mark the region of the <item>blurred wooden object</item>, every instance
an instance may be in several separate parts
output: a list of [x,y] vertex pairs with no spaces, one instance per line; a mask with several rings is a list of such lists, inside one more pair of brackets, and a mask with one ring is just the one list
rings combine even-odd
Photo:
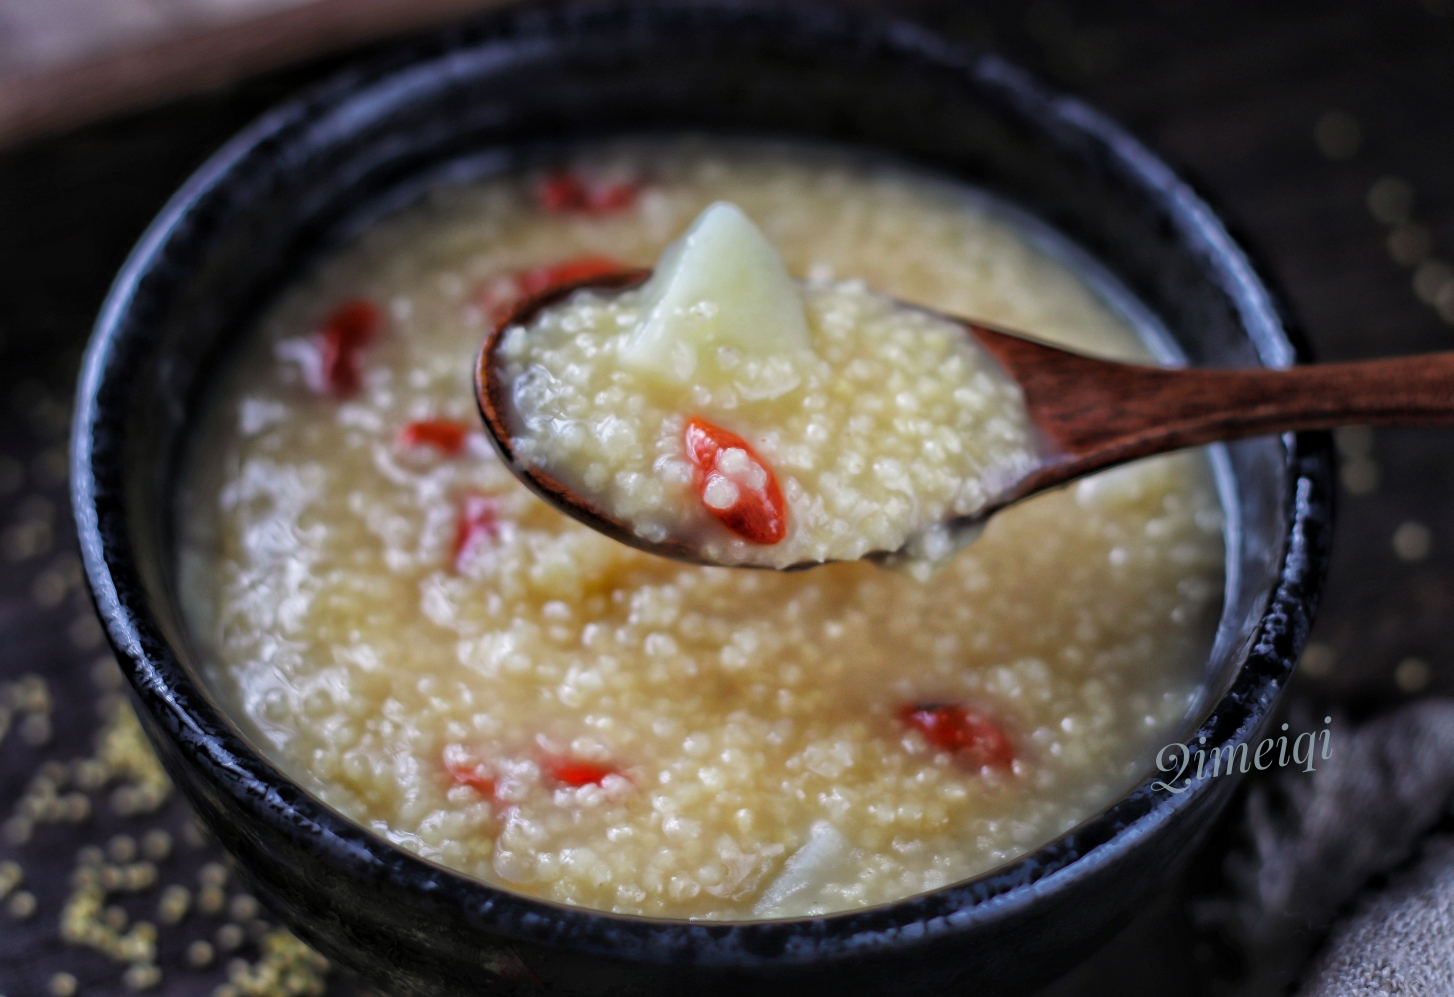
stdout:
[[[71,128],[115,112],[154,104],[189,92],[215,86],[310,57],[444,21],[475,11],[504,5],[509,0],[309,0],[301,5],[248,16],[246,5],[234,5],[233,20],[179,29],[58,65],[0,67],[0,146]],[[48,0],[20,0],[43,4]]]

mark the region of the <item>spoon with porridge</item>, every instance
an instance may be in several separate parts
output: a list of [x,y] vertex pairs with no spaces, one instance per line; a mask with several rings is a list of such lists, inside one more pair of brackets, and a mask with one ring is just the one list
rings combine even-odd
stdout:
[[490,439],[515,474],[536,493],[577,520],[636,548],[691,563],[788,569],[866,558],[904,563],[921,572],[974,539],[989,515],[1015,502],[1093,472],[1158,453],[1246,436],[1356,424],[1454,423],[1454,353],[1271,370],[1165,369],[1096,359],[902,302],[853,281],[792,280],[775,248],[737,206],[721,201],[707,208],[650,271],[601,267],[543,290],[516,307],[487,337],[476,370],[476,396]]

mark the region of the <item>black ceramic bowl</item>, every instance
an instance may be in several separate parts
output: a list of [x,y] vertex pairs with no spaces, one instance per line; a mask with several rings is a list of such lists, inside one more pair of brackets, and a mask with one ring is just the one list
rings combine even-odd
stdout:
[[[712,924],[622,917],[554,905],[495,889],[415,858],[337,815],[278,773],[223,715],[199,679],[198,656],[179,612],[172,505],[180,452],[228,344],[245,333],[261,307],[320,252],[435,183],[561,140],[688,130],[805,138],[876,149],[995,191],[1049,222],[1099,260],[1157,314],[1193,364],[1286,366],[1297,352],[1264,285],[1210,209],[1140,144],[1086,105],[1049,92],[995,56],[962,50],[911,26],[818,10],[720,2],[679,6],[632,4],[514,12],[434,36],[347,72],[275,110],[224,148],[185,185],[141,240],[106,301],[84,364],[73,441],[74,502],[87,573],[110,638],[135,689],[146,727],[175,781],[269,906],[310,943],[395,996],[496,992],[651,994],[824,991],[839,994],[1018,993],[1034,988],[1089,952],[1146,899],[1206,828],[1232,788],[1232,779],[1208,780],[1177,794],[1152,789],[1155,773],[1109,809],[1061,838],[986,876],[888,905],[806,920]],[[1202,715],[1182,733],[1214,743],[1256,736],[1294,664],[1316,603],[1330,528],[1330,454],[1324,436],[1250,439],[1227,448],[1229,585]]]

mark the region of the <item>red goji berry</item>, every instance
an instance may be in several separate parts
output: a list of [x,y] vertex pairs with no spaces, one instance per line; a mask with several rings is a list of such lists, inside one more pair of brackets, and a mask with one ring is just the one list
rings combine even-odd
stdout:
[[[774,473],[745,440],[698,417],[688,419],[684,435],[685,450],[693,465],[697,493],[706,509],[732,532],[753,543],[770,546],[783,540],[787,533],[786,503]],[[730,456],[732,451],[740,451],[746,458]]]
[[561,285],[621,271],[627,268],[620,262],[604,256],[585,256],[555,264],[532,268],[492,279],[475,296],[475,303],[485,314],[491,325],[497,325],[506,320],[525,299]]
[[537,295],[555,287],[622,271],[625,267],[616,260],[602,256],[585,256],[558,264],[530,269],[518,274],[518,281],[525,295]]
[[469,756],[467,750],[460,745],[453,744],[446,747],[443,758],[445,767],[451,778],[456,784],[468,786],[487,798],[493,798],[496,786],[495,781],[487,772],[483,763]]
[[957,704],[912,704],[901,708],[900,718],[906,725],[919,732],[936,749],[959,755],[975,768],[988,767],[1006,770],[1012,769],[1014,758],[1013,747],[1004,733],[991,719]]
[[381,311],[371,302],[361,299],[348,302],[338,307],[326,320],[322,332],[320,374],[324,390],[338,397],[346,397],[356,392],[361,384],[360,352],[376,338],[382,323]]
[[593,214],[607,214],[626,210],[634,206],[640,193],[640,185],[629,182],[622,181],[598,185],[588,189],[586,210]]
[[404,427],[400,434],[400,440],[406,447],[431,446],[444,454],[451,456],[458,455],[463,450],[469,430],[468,426],[458,421],[445,419],[413,421]]
[[562,213],[584,210],[588,199],[586,187],[582,180],[572,172],[562,171],[547,176],[536,189],[537,202],[542,209],[554,213]]
[[483,542],[489,539],[498,539],[500,533],[498,519],[498,507],[495,497],[470,491],[459,499],[455,536],[452,554],[452,563],[456,571],[461,570],[463,564]]
[[607,776],[617,774],[615,769],[589,762],[565,759],[553,759],[548,764],[549,773],[553,779],[565,785],[576,788],[591,784],[599,785]]
[[572,171],[560,171],[547,176],[536,189],[536,198],[540,208],[553,213],[581,213],[600,215],[626,210],[634,205],[640,192],[640,184],[623,180],[588,182]]

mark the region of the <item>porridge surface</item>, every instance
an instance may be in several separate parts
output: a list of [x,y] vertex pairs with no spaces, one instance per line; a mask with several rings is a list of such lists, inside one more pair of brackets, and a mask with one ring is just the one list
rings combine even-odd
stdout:
[[[408,850],[468,874],[546,899],[633,914],[720,918],[789,916],[877,904],[953,882],[999,865],[1080,823],[1141,777],[1192,703],[1222,588],[1221,514],[1201,455],[1162,457],[1100,475],[995,516],[983,537],[924,581],[857,562],[794,574],[685,566],[628,549],[564,518],[521,488],[485,445],[473,406],[471,364],[493,313],[548,268],[603,257],[644,267],[712,200],[734,201],[760,225],[796,278],[860,281],[887,294],[1107,355],[1146,357],[1130,329],[1073,274],[969,199],[938,183],[813,152],[682,145],[608,151],[580,161],[570,178],[507,177],[447,190],[375,228],[287,292],[242,354],[200,434],[184,508],[183,578],[192,625],[212,654],[215,685],[245,728],[281,767],[331,806]],[[950,716],[990,725],[999,739],[989,752],[951,750],[938,723]]]

